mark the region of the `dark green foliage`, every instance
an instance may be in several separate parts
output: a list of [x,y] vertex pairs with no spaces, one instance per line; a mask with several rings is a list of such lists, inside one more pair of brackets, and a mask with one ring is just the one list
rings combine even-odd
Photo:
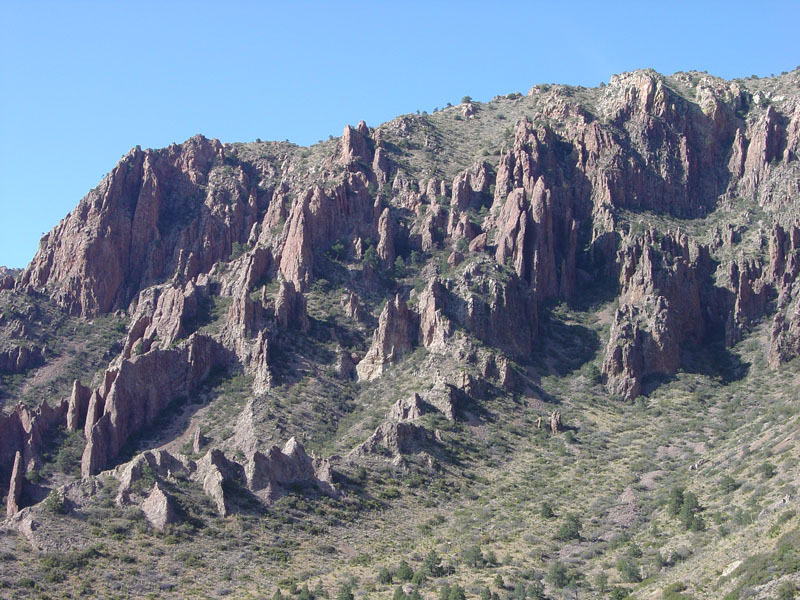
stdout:
[[726,475],[721,478],[719,483],[720,489],[723,493],[731,493],[740,487],[740,486],[730,475]]
[[298,600],[314,600],[314,596],[309,589],[307,584],[303,584],[305,585],[300,589],[298,596]]
[[343,583],[340,587],[337,593],[336,600],[354,600],[354,596],[351,589],[349,585]]
[[562,588],[567,586],[570,582],[569,572],[565,564],[559,561],[554,561],[549,567],[546,578],[551,585],[557,588]]
[[528,587],[527,592],[527,596],[529,600],[545,600],[546,598],[543,582],[536,580],[531,583]]
[[668,512],[671,516],[677,516],[680,512],[683,501],[683,495],[684,491],[683,488],[678,487],[674,487],[670,492],[667,508]]
[[397,586],[395,589],[393,596],[393,600],[409,600],[409,598],[407,594],[405,594],[401,586]]
[[451,586],[446,582],[441,585],[439,592],[439,600],[449,600],[450,596]]
[[414,576],[414,571],[407,562],[404,560],[400,562],[400,563],[396,571],[396,575],[399,581],[411,581]]
[[778,586],[776,600],[793,600],[797,595],[797,587],[794,582],[785,580]]
[[603,592],[607,591],[608,585],[608,576],[606,572],[602,571],[598,572],[594,579],[594,586],[598,591]]
[[484,566],[485,560],[482,552],[480,546],[475,545],[468,548],[463,554],[463,560],[465,565],[474,568],[478,568]]
[[690,600],[691,597],[683,593],[688,587],[682,582],[676,582],[666,587],[662,590],[662,600]]
[[340,261],[344,259],[346,255],[346,250],[345,246],[341,240],[337,240],[330,247],[327,252],[328,257],[334,260]]
[[362,261],[361,260],[362,265],[369,265],[373,270],[377,270],[380,265],[380,258],[374,246],[369,246],[363,254]]
[[667,509],[670,516],[677,517],[686,530],[701,531],[705,529],[705,523],[701,515],[699,514],[702,510],[697,497],[693,492],[687,492],[682,488],[676,487],[671,490],[667,505]]
[[513,600],[527,600],[527,590],[524,582],[520,581],[515,584],[515,586],[510,597]]
[[641,573],[639,564],[635,559],[627,557],[619,559],[616,564],[616,567],[623,581],[629,583],[636,583],[641,581]]
[[565,520],[561,525],[557,531],[555,538],[561,541],[568,541],[574,539],[580,539],[580,535],[582,527],[580,520],[575,514],[570,514],[566,516]]
[[56,490],[52,490],[44,501],[43,506],[49,512],[53,514],[66,514],[68,511],[63,498]]
[[382,567],[379,571],[376,579],[378,584],[385,585],[392,583],[393,577],[391,572],[386,567]]
[[775,465],[769,462],[764,462],[758,469],[758,471],[764,480],[770,479],[776,475],[777,469]]
[[466,600],[466,596],[465,591],[460,585],[456,584],[450,588],[448,596],[448,600]]
[[441,559],[434,549],[431,549],[424,559],[420,570],[427,575],[433,577],[439,577],[443,575],[443,569],[441,565]]
[[540,516],[548,519],[554,517],[555,515],[554,511],[551,505],[547,502],[543,502],[541,506],[540,512]]
[[405,262],[401,256],[398,256],[395,261],[394,268],[394,276],[399,279],[405,277],[406,273],[406,267]]
[[499,589],[504,589],[505,587],[505,583],[501,574],[497,573],[494,579],[494,586]]

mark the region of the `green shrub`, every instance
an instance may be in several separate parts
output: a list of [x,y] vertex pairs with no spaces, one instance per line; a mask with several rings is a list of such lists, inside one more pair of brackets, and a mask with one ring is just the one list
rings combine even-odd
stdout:
[[579,518],[573,514],[568,514],[564,522],[559,528],[556,534],[555,539],[562,541],[568,541],[574,539],[580,539],[581,528],[582,528]]
[[53,514],[66,514],[68,511],[63,497],[56,490],[52,490],[45,499],[43,503],[44,508],[49,512]]
[[399,581],[411,581],[414,576],[414,571],[407,562],[404,560],[400,562],[400,563],[396,571],[396,575]]
[[385,585],[392,583],[393,578],[391,573],[386,567],[382,567],[379,571],[376,579],[378,584]]

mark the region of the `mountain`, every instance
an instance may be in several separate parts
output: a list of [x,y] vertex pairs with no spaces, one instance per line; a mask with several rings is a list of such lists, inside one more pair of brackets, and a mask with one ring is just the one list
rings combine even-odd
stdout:
[[24,272],[0,271],[0,481],[8,516],[0,528],[1,590],[15,597],[152,597],[445,598],[791,598],[800,575],[798,406],[800,331],[800,70],[770,78],[726,81],[697,71],[664,76],[649,70],[617,75],[599,88],[536,84],[527,95],[512,94],[395,119],[378,127],[346,126],[341,137],[306,148],[285,142],[223,143],[200,136],[161,150],[133,148],[42,242]]

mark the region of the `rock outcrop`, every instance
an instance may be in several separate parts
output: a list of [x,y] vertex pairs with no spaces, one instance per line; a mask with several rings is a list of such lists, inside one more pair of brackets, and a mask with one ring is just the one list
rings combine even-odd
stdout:
[[217,362],[217,344],[209,338],[196,333],[179,347],[167,350],[153,350],[123,361],[111,377],[112,381],[96,391],[97,401],[96,406],[103,405],[96,422],[87,417],[88,437],[82,460],[82,472],[84,477],[94,474],[113,460],[132,434],[152,422],[170,402],[197,389]]
[[392,407],[390,413],[389,418],[398,421],[412,421],[417,419],[430,410],[428,406],[423,400],[419,394],[415,393],[410,397],[398,400]]
[[655,232],[650,231],[625,243],[619,253],[620,277],[620,307],[615,314],[603,364],[603,372],[609,392],[629,400],[640,395],[644,376],[650,374],[672,375],[677,369],[681,359],[681,345],[690,341],[700,343],[706,334],[706,316],[708,312],[701,309],[704,280],[709,287],[710,260],[707,248],[690,244],[685,235],[668,233],[660,238]]
[[415,315],[410,312],[405,301],[399,295],[386,303],[379,319],[378,327],[374,334],[372,344],[368,352],[356,367],[357,373],[360,380],[371,380],[380,376],[388,365],[411,351],[413,342],[416,338],[416,332]]
[[66,421],[66,425],[67,429],[75,431],[82,430],[85,424],[92,392],[90,388],[84,386],[76,379],[73,383],[73,388],[69,400]]
[[24,468],[22,462],[22,455],[18,450],[15,455],[11,475],[7,498],[7,516],[12,516],[20,511],[20,503],[21,499],[24,474]]
[[265,501],[272,501],[278,498],[288,485],[313,485],[322,492],[328,494],[335,494],[330,463],[327,459],[312,458],[307,455],[302,445],[293,437],[285,445],[283,449],[273,446],[266,455],[256,451],[245,466],[245,475],[248,489]]
[[12,465],[17,452],[21,453],[23,466],[25,471],[38,469],[41,465],[41,452],[43,441],[50,432],[57,426],[65,423],[68,403],[65,399],[54,406],[50,406],[47,402],[43,402],[39,407],[32,411],[21,404],[17,405],[11,413],[5,414],[0,413],[0,466]]
[[9,348],[0,349],[0,373],[21,373],[33,367],[38,366],[44,363],[44,352],[42,348],[36,346],[22,345],[16,345]]
[[405,454],[410,454],[423,450],[428,444],[432,443],[432,437],[429,431],[423,427],[407,421],[387,422],[379,426],[367,440],[352,450],[348,456],[355,459],[380,453],[382,449],[386,451],[391,455],[396,457]]
[[179,522],[179,518],[174,499],[162,489],[158,482],[156,482],[146,500],[142,503],[141,508],[148,522],[158,531],[163,531],[167,525]]
[[258,205],[253,203],[250,182],[240,167],[226,167],[223,146],[219,141],[197,136],[184,143],[161,150],[132,149],[101,183],[84,198],[74,212],[43,238],[38,252],[20,279],[19,286],[44,289],[71,313],[90,316],[125,307],[141,288],[175,274],[188,279],[205,272],[230,254],[233,243],[245,243],[257,215]]
[[307,332],[309,328],[309,322],[308,318],[305,298],[302,293],[296,291],[293,282],[281,281],[279,287],[275,300],[275,318],[278,325],[283,329],[296,329],[302,332]]

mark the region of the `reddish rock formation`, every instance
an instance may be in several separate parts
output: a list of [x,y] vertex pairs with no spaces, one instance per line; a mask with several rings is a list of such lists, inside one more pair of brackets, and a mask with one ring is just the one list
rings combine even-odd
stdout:
[[398,400],[392,407],[390,411],[389,418],[398,421],[412,421],[417,419],[427,412],[428,408],[426,404],[422,399],[419,394],[415,393],[410,397]]
[[419,343],[427,348],[441,352],[445,350],[447,341],[453,334],[452,322],[444,314],[444,296],[446,292],[439,280],[434,277],[419,297],[418,309],[419,313]]
[[24,470],[21,453],[17,450],[14,459],[7,498],[7,516],[11,516],[19,512],[20,508],[19,504],[21,499]]
[[44,353],[43,349],[35,346],[21,345],[17,345],[9,348],[0,349],[0,373],[20,373],[34,367],[44,363]]
[[332,474],[329,461],[325,459],[313,459],[308,456],[300,443],[293,436],[285,445],[283,450],[274,445],[265,456],[260,452],[255,452],[245,467],[245,475],[248,488],[264,501],[272,501],[282,495],[285,486],[295,484],[313,485],[323,492],[329,494],[334,494],[335,490],[332,484]]
[[90,388],[84,386],[76,379],[73,384],[72,392],[69,401],[66,419],[66,425],[69,430],[77,431],[83,429],[85,423],[92,392]]
[[346,315],[351,319],[357,322],[364,322],[365,316],[360,300],[356,294],[352,292],[350,292],[342,298],[340,303]]
[[198,427],[195,431],[192,440],[192,454],[199,454],[207,441],[200,428]]
[[177,398],[195,390],[217,362],[217,348],[215,343],[207,337],[195,334],[179,347],[168,350],[156,350],[122,361],[119,370],[105,394],[97,391],[103,402],[102,414],[91,426],[82,460],[82,473],[84,477],[94,474],[103,468],[114,458],[131,435],[143,427],[151,423],[168,404]]
[[0,465],[12,465],[16,453],[21,452],[25,471],[38,469],[41,461],[40,452],[42,441],[54,427],[65,422],[69,402],[65,399],[52,407],[44,401],[39,407],[32,411],[20,404],[8,415],[0,413]]
[[378,223],[378,238],[377,253],[384,265],[390,269],[394,267],[395,257],[394,237],[393,226],[390,213],[389,208],[385,208],[381,214]]
[[553,435],[557,435],[559,433],[563,431],[561,419],[561,415],[560,411],[552,411],[550,418],[550,430]]
[[219,449],[214,448],[209,450],[206,454],[197,464],[197,470],[194,477],[200,482],[206,495],[215,503],[219,517],[226,517],[229,513],[229,503],[224,490],[224,482],[230,477],[233,466]]
[[423,427],[406,421],[399,422],[388,422],[380,425],[368,439],[350,452],[347,457],[354,458],[365,457],[376,453],[382,448],[386,449],[391,455],[396,456],[417,452],[427,445],[432,442],[430,432]]
[[326,250],[335,240],[344,238],[367,237],[374,235],[376,218],[373,202],[369,194],[367,177],[362,173],[349,173],[329,193],[315,186],[296,199],[285,224],[279,264],[279,269],[285,279],[294,283],[296,288],[303,293],[312,279],[314,249]]
[[162,489],[158,482],[156,482],[146,500],[142,503],[141,508],[148,522],[158,531],[163,531],[167,525],[179,522],[179,518],[174,499]]
[[82,200],[74,212],[42,239],[40,249],[20,280],[22,287],[43,288],[72,314],[93,315],[124,307],[145,285],[178,273],[187,279],[207,271],[217,262],[229,255],[233,243],[245,243],[259,208],[253,204],[248,178],[239,167],[228,171],[217,169],[225,160],[222,146],[219,141],[197,136],[183,144],[156,151],[132,149],[102,182]]
[[275,300],[275,318],[278,325],[283,329],[296,329],[302,332],[307,332],[310,326],[308,318],[305,298],[302,293],[295,290],[293,282],[281,281],[279,287]]
[[373,342],[368,352],[358,364],[356,368],[360,380],[373,380],[382,374],[386,366],[412,350],[412,340],[416,339],[416,327],[414,316],[409,310],[404,300],[399,295],[387,302],[379,318],[378,327],[373,336]]

